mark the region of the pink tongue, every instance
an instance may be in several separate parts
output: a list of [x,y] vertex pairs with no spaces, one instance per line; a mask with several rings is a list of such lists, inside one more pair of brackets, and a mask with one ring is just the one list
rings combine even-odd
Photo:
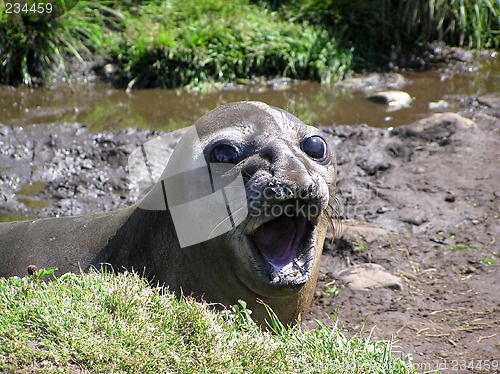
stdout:
[[305,231],[307,221],[305,217],[292,217],[282,216],[267,223],[258,228],[253,235],[253,239],[255,244],[259,249],[266,260],[277,268],[282,268],[292,262]]

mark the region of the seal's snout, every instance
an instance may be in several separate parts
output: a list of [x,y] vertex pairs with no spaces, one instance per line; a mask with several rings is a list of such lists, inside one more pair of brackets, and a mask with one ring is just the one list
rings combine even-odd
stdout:
[[269,204],[279,204],[283,205],[282,209],[287,213],[292,212],[298,215],[304,215],[307,219],[312,220],[316,219],[324,208],[326,199],[319,195],[318,194],[318,189],[312,183],[304,187],[298,186],[286,186],[280,185],[276,186],[267,186],[264,190],[263,194]]
[[316,197],[314,192],[315,190],[314,186],[310,183],[306,188],[292,187],[283,186],[271,187],[267,187],[266,195],[273,197],[277,200],[300,199],[305,200],[312,199]]

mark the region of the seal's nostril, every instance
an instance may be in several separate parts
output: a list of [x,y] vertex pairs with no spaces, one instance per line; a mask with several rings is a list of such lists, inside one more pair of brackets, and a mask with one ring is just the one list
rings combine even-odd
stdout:
[[278,200],[298,199],[307,200],[315,199],[317,197],[316,190],[315,186],[311,184],[304,188],[298,187],[292,187],[284,186],[272,187],[275,185],[270,183],[266,190],[271,191],[271,193],[267,193],[264,195],[268,198],[274,198]]

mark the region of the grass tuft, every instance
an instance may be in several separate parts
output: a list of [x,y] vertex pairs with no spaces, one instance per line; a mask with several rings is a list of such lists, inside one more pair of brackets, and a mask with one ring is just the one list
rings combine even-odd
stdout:
[[139,372],[146,373],[169,372],[243,372],[278,373],[301,372],[356,373],[412,373],[410,356],[395,357],[394,342],[374,341],[360,333],[352,338],[345,337],[337,326],[329,328],[319,323],[318,329],[311,331],[285,327],[272,318],[271,329],[274,333],[260,330],[252,320],[244,302],[221,312],[214,312],[205,304],[198,303],[189,298],[176,298],[164,289],[152,287],[136,274],[126,273],[116,275],[102,270],[79,275],[66,274],[47,283],[41,278],[52,272],[41,269],[24,278],[0,278],[0,371],[65,372],[79,370],[95,372]]
[[57,71],[66,77],[68,74],[66,63],[69,56],[84,64],[83,53],[88,59],[94,53],[105,56],[105,41],[104,34],[113,28],[118,29],[117,20],[123,19],[123,15],[109,7],[110,1],[95,2],[91,1],[79,1],[75,8],[59,17],[52,17],[31,12],[25,13],[6,12],[5,4],[1,4],[0,11],[0,84],[6,84],[15,85],[21,83],[27,86],[33,86],[40,85],[49,80],[52,72]]

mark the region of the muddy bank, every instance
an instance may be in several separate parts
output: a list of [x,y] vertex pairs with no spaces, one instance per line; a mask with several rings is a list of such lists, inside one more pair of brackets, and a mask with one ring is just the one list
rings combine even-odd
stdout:
[[[312,309],[306,320],[306,326],[314,326],[312,320],[331,321],[335,314],[348,331],[355,332],[366,322],[365,330],[373,329],[374,337],[385,339],[396,337],[404,352],[411,352],[420,368],[427,370],[445,368],[450,372],[491,372],[470,365],[472,360],[498,360],[500,356],[500,299],[499,295],[500,269],[499,221],[500,209],[500,108],[497,97],[496,104],[471,111],[471,105],[464,106],[463,117],[455,113],[437,114],[414,124],[389,131],[362,127],[340,127],[326,129],[337,151],[339,170],[338,185],[341,217],[370,223],[367,227],[345,222],[337,239],[325,245],[320,279]],[[355,290],[351,283],[342,280],[342,270],[367,263],[379,264],[400,280],[401,287],[389,282],[386,288],[368,287],[363,291]]]
[[[500,100],[497,95],[479,97],[455,97],[460,113],[437,114],[420,122],[390,130],[361,126],[324,128],[325,133],[336,154],[339,172],[338,181],[339,215],[343,222],[336,239],[326,241],[318,288],[310,314],[305,318],[307,326],[314,326],[314,318],[330,324],[336,312],[348,332],[357,331],[366,319],[366,331],[376,326],[373,332],[375,338],[387,339],[396,336],[404,353],[413,353],[415,362],[435,369],[437,364],[460,369],[464,360],[500,360],[500,300],[497,287],[500,282],[499,218],[500,212]],[[40,217],[94,213],[116,209],[134,203],[127,176],[127,158],[136,147],[162,133],[129,129],[94,134],[78,123],[62,123],[48,126],[0,127],[0,185],[2,220],[27,216]],[[368,288],[369,292],[356,290],[338,275],[344,268],[368,263],[379,265],[399,280],[399,286]],[[371,223],[368,228],[351,223],[346,219]]]
[[39,217],[62,216],[101,212],[116,209],[132,203],[132,195],[128,187],[127,164],[127,157],[136,148],[158,134],[154,131],[126,130],[100,134],[90,133],[78,123],[62,123],[44,126],[10,127],[0,125],[0,162],[2,173],[0,180],[0,192],[2,196],[1,213],[5,220],[12,216],[28,216]]

